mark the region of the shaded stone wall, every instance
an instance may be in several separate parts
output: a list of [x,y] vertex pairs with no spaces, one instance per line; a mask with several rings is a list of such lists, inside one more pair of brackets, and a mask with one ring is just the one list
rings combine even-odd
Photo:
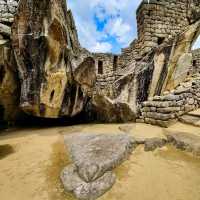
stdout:
[[10,39],[11,31],[11,26],[14,20],[14,15],[16,12],[18,4],[18,1],[14,0],[0,0],[0,107],[3,109],[0,109],[1,120],[8,120],[6,121],[16,120],[19,113],[19,96],[20,86],[19,81],[17,75],[17,69],[15,61],[13,52],[12,51]]
[[186,80],[188,81],[183,83],[173,91],[169,92],[162,96],[155,96],[148,101],[142,103],[141,110],[141,116],[139,120],[138,121],[160,126],[167,127],[173,123],[178,119],[178,117],[188,112],[196,109],[200,107],[200,78],[199,76]]
[[200,73],[200,49],[197,49],[192,51],[193,57],[193,67],[194,73]]

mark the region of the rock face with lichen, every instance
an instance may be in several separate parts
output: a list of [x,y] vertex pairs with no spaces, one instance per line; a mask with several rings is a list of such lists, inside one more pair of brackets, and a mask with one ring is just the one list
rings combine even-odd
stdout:
[[[24,112],[36,116],[50,118],[56,118],[62,116],[73,116],[81,112],[84,106],[88,96],[95,82],[95,69],[93,57],[85,57],[79,54],[75,48],[78,46],[77,41],[72,39],[72,31],[68,25],[67,9],[65,1],[61,0],[56,1],[44,0],[43,1],[39,0],[30,1],[22,0],[19,4],[18,10],[15,16],[14,23],[12,27],[12,43],[17,64],[21,86],[20,107]],[[78,55],[80,57],[78,61],[75,57]]]
[[0,106],[0,110],[1,120],[11,121],[16,120],[19,113],[20,113],[18,105],[20,86],[18,78],[18,74],[15,61],[14,54],[12,50],[12,45],[10,40],[11,30],[11,26],[13,22],[14,18],[14,15],[16,12],[18,4],[18,1],[12,0],[0,0]]

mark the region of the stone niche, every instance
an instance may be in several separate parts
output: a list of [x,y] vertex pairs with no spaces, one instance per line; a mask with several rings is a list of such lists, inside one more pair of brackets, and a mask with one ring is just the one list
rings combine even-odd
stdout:
[[192,51],[193,59],[193,64],[192,62],[193,68],[193,73],[200,73],[200,49],[196,49]]

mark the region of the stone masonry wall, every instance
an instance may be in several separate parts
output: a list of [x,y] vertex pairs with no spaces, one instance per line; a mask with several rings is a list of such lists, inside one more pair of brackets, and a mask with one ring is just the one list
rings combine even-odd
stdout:
[[18,4],[18,0],[0,0],[0,23],[4,23],[8,24],[12,23],[14,19],[14,15],[16,11]]
[[192,51],[193,57],[193,69],[195,73],[200,73],[200,49],[197,49]]
[[10,37],[11,31],[11,26],[13,22],[14,18],[14,15],[16,11],[18,5],[18,1],[14,0],[0,0],[0,45],[6,43],[4,42],[8,42]]
[[147,52],[152,48],[162,43],[164,39],[177,34],[184,30],[184,29],[189,23],[187,18],[188,0],[167,0],[169,1],[163,0],[143,0],[137,11],[137,16],[138,36],[138,40],[142,43],[142,47],[141,52],[143,54]]
[[195,77],[192,77],[185,82],[181,84],[173,91],[162,96],[156,96],[149,100],[150,101],[143,102],[140,111],[141,109],[141,115],[139,120],[137,121],[142,122],[143,122],[164,127],[168,127],[170,124],[175,122],[178,118],[180,116],[186,113],[196,109],[200,107],[200,77],[199,75]]
[[174,0],[154,0],[146,1],[148,0],[143,0],[139,7],[138,6],[137,15],[138,39],[133,40],[129,47],[122,49],[122,52],[119,58],[119,68],[125,68],[138,60],[142,59],[143,55],[149,52],[153,48],[168,40],[172,37],[183,31],[189,24],[187,16],[188,14],[188,6],[189,2],[186,0],[182,0],[178,1]]
[[[111,98],[115,97],[114,96],[115,91],[113,85],[116,79],[116,73],[118,66],[118,55],[99,53],[94,53],[93,56],[95,60],[96,72],[97,76],[96,89],[98,92]],[[101,68],[103,69],[100,69]]]

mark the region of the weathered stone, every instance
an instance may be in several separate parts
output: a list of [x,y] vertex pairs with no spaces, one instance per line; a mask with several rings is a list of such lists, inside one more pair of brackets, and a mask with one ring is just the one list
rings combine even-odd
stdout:
[[189,124],[195,126],[200,127],[200,117],[199,116],[189,115],[191,114],[186,114],[180,117],[179,118],[180,121],[186,124]]
[[70,165],[63,169],[63,170],[61,173],[61,180],[64,186],[65,190],[69,192],[73,192],[77,199],[84,200],[94,200],[101,196],[111,188],[115,182],[116,177],[115,176],[111,171],[106,172],[103,176],[92,182],[88,183],[82,180],[78,175],[76,167],[74,165]]
[[16,65],[17,65],[15,62],[14,57],[10,43],[6,43],[2,45],[0,45],[0,99],[1,115],[0,120],[12,121],[16,120],[19,113],[19,100],[20,84],[17,76]]
[[176,116],[172,113],[168,114],[159,113],[155,112],[146,112],[145,115],[146,113],[145,117],[149,118],[153,118],[154,119],[166,121],[170,119],[174,119],[175,117]]
[[38,0],[34,1],[21,0],[19,3],[18,10],[12,28],[12,43],[17,61],[19,74],[21,83],[21,87],[20,108],[27,113],[36,116],[50,118],[57,118],[63,116],[74,116],[81,112],[86,103],[88,96],[88,90],[91,90],[95,81],[95,67],[93,59],[85,54],[78,55],[78,60],[73,53],[77,53],[73,47],[77,46],[76,41],[73,41],[71,35],[71,25],[68,23],[66,2],[64,0],[52,1],[47,0],[43,1]]
[[[0,45],[9,44],[13,49],[17,65],[14,70],[20,81],[18,93],[20,109],[30,115],[47,118],[73,117],[82,112],[86,112],[87,116],[94,114],[90,119],[107,122],[121,122],[134,121],[138,118],[156,125],[163,125],[185,113],[200,106],[199,83],[191,77],[191,73],[198,72],[198,65],[195,70],[196,56],[191,51],[191,46],[199,35],[200,22],[199,13],[199,1],[184,1],[178,2],[174,0],[142,1],[137,12],[138,37],[126,48],[122,49],[122,53],[118,55],[99,53],[93,53],[81,48],[72,12],[67,10],[66,1],[62,0],[55,1],[45,0],[0,0]],[[159,23],[154,22],[159,17]]]
[[166,132],[166,135],[168,139],[168,142],[173,143],[176,147],[177,148],[181,150],[185,150],[185,151],[194,153],[195,155],[200,156],[200,137],[196,135],[182,132]]
[[144,107],[140,110],[143,112],[156,112],[157,108],[155,107]]
[[164,108],[158,108],[157,111],[163,113],[173,113],[177,112],[181,110],[180,107],[168,107]]
[[160,148],[166,145],[167,141],[165,139],[161,138],[149,138],[151,139],[146,139],[144,145],[145,145],[144,150],[147,151],[153,151],[158,148]]
[[145,118],[145,123],[152,124],[153,125],[157,125],[162,127],[167,128],[173,124],[177,121],[176,119],[164,121],[162,120],[158,120],[151,118]]
[[9,36],[11,35],[11,28],[8,26],[1,23],[0,24],[0,32],[2,35]]
[[104,173],[113,169],[126,159],[136,146],[136,143],[133,138],[125,134],[114,135],[106,134],[92,134],[82,133],[80,134],[76,134],[65,136],[65,143],[70,153],[73,162],[77,168],[79,176],[86,182],[91,182],[101,177]]
[[94,108],[98,114],[99,116],[99,118],[97,118],[101,121],[110,122],[131,122],[129,121],[135,122],[136,118],[136,115],[127,102],[120,102],[113,100],[110,99],[110,98],[100,95],[94,95],[92,101]]

